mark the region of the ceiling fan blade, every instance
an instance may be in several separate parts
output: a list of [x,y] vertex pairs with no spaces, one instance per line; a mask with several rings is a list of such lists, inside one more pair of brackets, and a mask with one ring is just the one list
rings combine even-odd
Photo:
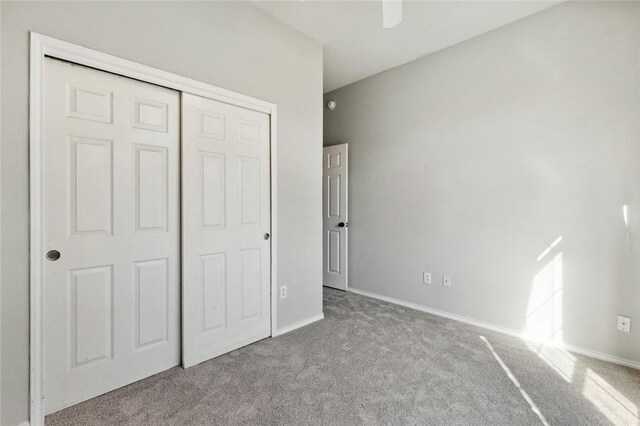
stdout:
[[402,0],[382,0],[383,12],[383,28],[388,29],[392,28],[396,26],[402,22]]

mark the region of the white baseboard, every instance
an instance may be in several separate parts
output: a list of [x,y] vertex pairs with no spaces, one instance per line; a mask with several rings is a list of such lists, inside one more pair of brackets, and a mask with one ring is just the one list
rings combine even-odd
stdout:
[[311,324],[320,320],[324,319],[324,314],[322,313],[312,317],[285,327],[281,328],[277,330],[273,337],[280,336],[284,334],[288,333],[297,329]]
[[529,341],[554,347],[601,360],[633,368],[640,370],[640,362],[635,361],[611,355],[572,345],[543,342],[531,337],[520,331],[476,320],[470,318],[431,308],[421,305],[381,295],[367,291],[353,288],[349,288],[349,291],[357,294],[376,299],[399,305],[416,310],[483,328]]

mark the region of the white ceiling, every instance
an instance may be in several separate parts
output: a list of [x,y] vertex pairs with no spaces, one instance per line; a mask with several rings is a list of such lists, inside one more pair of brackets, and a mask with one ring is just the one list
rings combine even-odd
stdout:
[[324,93],[383,71],[403,64],[523,18],[559,3],[558,1],[404,1],[403,2],[403,22],[393,29],[382,30],[382,1],[252,1],[253,5],[279,20],[318,41],[324,45]]

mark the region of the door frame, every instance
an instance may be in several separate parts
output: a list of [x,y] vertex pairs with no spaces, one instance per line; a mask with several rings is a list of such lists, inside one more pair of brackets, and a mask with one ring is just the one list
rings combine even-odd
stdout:
[[30,378],[30,425],[35,426],[44,425],[44,397],[43,393],[44,369],[44,342],[43,239],[43,176],[42,171],[43,79],[45,56],[62,60],[183,92],[269,114],[270,118],[270,154],[271,174],[270,178],[271,218],[270,228],[271,238],[271,336],[277,335],[277,166],[277,108],[275,104],[182,76],[137,63],[74,44],[30,31],[30,104],[29,108],[30,194]]

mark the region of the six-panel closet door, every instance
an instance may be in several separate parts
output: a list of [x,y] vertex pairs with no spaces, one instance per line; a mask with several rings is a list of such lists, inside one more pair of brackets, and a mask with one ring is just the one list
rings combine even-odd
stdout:
[[270,276],[271,246],[270,235],[270,138],[269,115],[184,93],[182,97],[182,176],[183,198],[182,212],[183,222],[182,246],[183,284],[183,365],[190,366],[266,337],[270,336]]
[[193,365],[269,336],[271,328],[270,151],[270,115],[49,58],[45,60],[43,79],[43,229],[45,256],[43,267],[44,305],[44,378],[45,410],[47,414],[126,385],[180,364]]
[[46,258],[44,262],[44,372],[45,412],[50,413],[180,364],[180,275],[179,160],[180,94],[172,90],[47,58],[44,73],[43,132],[43,223]]

